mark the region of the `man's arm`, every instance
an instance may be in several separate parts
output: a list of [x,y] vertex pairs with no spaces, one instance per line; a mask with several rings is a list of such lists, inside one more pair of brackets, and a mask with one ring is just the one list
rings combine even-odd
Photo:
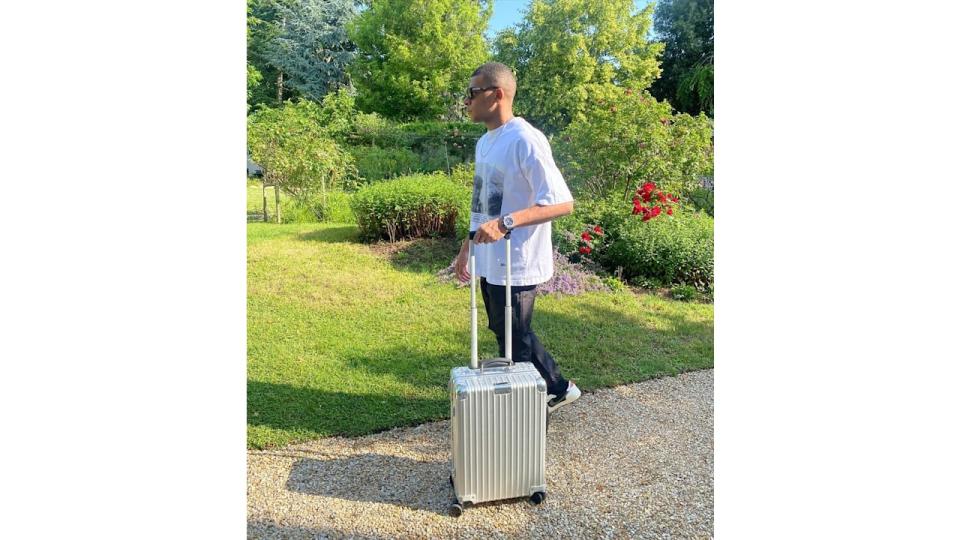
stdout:
[[[573,201],[550,205],[535,205],[528,208],[510,213],[514,221],[514,228],[544,223],[573,212]],[[496,218],[485,223],[481,224],[476,233],[475,239],[476,243],[487,243],[497,241],[507,233],[500,222],[500,218]],[[468,246],[465,241],[464,247]]]
[[566,215],[572,214],[574,204],[573,200],[569,202],[551,205],[535,205],[525,209],[510,213],[514,221],[514,228],[545,223]]

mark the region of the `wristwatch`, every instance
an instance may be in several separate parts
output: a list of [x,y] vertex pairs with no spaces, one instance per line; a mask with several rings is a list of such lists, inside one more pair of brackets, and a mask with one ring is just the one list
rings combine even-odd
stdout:
[[514,220],[511,214],[506,215],[501,217],[501,223],[508,232],[514,228]]

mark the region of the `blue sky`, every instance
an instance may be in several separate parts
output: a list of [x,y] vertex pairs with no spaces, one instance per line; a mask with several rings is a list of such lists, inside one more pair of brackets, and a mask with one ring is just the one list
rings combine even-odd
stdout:
[[[487,35],[491,40],[498,31],[519,22],[522,18],[523,14],[531,0],[494,0],[493,14],[491,18],[487,33]],[[647,5],[652,0],[634,0],[635,5],[639,9]]]

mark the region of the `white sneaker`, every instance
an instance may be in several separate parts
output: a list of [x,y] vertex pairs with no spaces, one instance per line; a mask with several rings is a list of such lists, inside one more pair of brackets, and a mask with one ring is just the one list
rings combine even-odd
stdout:
[[581,392],[577,386],[571,381],[568,385],[566,392],[560,396],[554,397],[548,401],[547,408],[547,413],[553,413],[558,409],[573,402],[581,396]]

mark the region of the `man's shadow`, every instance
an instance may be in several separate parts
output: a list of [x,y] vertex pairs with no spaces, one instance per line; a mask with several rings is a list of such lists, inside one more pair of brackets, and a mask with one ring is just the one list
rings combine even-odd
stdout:
[[449,461],[420,461],[405,457],[369,453],[350,457],[325,460],[308,458],[301,459],[294,464],[286,484],[287,489],[294,492],[331,497],[353,501],[391,504],[446,515],[454,495],[449,483]]

